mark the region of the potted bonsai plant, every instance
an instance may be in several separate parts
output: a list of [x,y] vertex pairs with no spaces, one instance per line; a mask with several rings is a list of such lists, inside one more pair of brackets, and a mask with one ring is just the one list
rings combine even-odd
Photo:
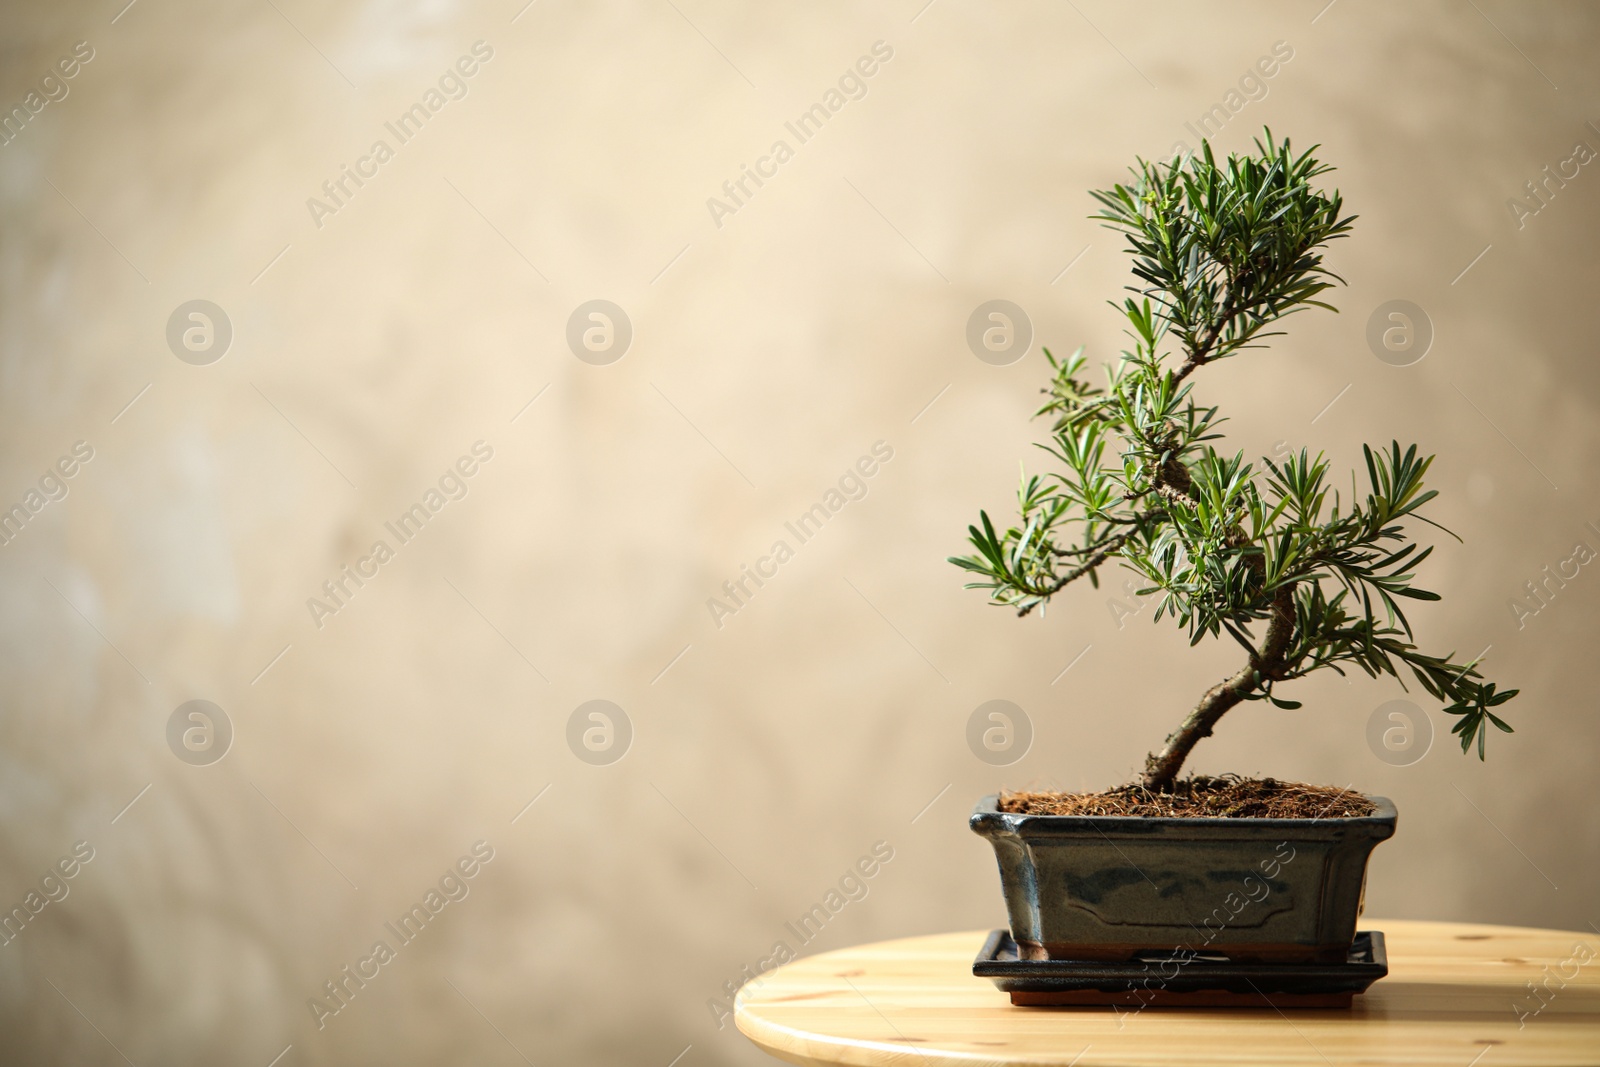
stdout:
[[1464,753],[1475,745],[1481,759],[1489,727],[1511,731],[1493,710],[1517,694],[1484,680],[1474,665],[1419,650],[1402,602],[1440,599],[1412,582],[1432,550],[1412,542],[1408,525],[1434,496],[1423,484],[1433,458],[1412,447],[1364,448],[1365,488],[1342,493],[1324,455],[1263,459],[1259,467],[1218,450],[1219,409],[1195,399],[1195,371],[1263,344],[1281,318],[1309,307],[1335,310],[1320,297],[1341,280],[1324,266],[1322,249],[1352,230],[1340,196],[1313,186],[1330,168],[1267,132],[1254,151],[1218,162],[1210,149],[1166,163],[1139,161],[1128,184],[1093,193],[1101,209],[1092,217],[1125,235],[1138,282],[1119,306],[1132,340],[1099,389],[1084,379],[1082,349],[1062,361],[1046,352],[1052,374],[1038,415],[1050,418],[1051,474],[1022,477],[1017,524],[999,532],[986,513],[968,530],[975,555],[952,558],[994,602],[1027,615],[1082,578],[1096,586],[1102,569],[1114,564],[1133,572],[1156,611],[1186,630],[1192,646],[1216,637],[1239,646],[1239,668],[1204,692],[1129,785],[1091,794],[1005,793],[980,800],[970,822],[995,848],[1019,959],[1128,961],[1182,951],[1237,963],[1329,964],[1351,952],[1369,853],[1394,831],[1396,810],[1386,798],[1263,779],[1179,777],[1186,759],[1229,710],[1249,700],[1298,709],[1282,692],[1287,684],[1323,669],[1413,678],[1452,715]]

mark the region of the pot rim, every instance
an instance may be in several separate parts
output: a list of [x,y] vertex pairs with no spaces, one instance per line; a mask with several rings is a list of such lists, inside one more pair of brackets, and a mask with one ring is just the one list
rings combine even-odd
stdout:
[[1033,822],[1042,824],[1039,828],[1064,829],[1074,827],[1102,829],[1140,825],[1172,827],[1261,827],[1282,829],[1309,828],[1328,824],[1394,826],[1398,813],[1394,804],[1388,797],[1362,794],[1377,807],[1373,814],[1362,816],[1338,816],[1323,818],[1280,818],[1225,816],[1198,816],[1190,817],[1123,815],[1060,815],[1001,812],[998,808],[998,793],[992,793],[979,798],[968,821],[975,831],[982,825],[1001,822],[1014,832]]

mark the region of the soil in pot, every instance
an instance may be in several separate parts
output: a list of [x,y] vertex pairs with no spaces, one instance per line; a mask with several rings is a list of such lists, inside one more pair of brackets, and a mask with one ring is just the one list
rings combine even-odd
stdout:
[[1024,791],[1000,793],[998,809],[1006,813],[1040,815],[1117,816],[1218,818],[1291,818],[1320,819],[1370,816],[1376,809],[1371,799],[1351,790],[1266,779],[1249,779],[1231,775],[1219,777],[1195,776],[1175,782],[1171,792],[1153,792],[1133,783],[1105,791],[1082,793]]

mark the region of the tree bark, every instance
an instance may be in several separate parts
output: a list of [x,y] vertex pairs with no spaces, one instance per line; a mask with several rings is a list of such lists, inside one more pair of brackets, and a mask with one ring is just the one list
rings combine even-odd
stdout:
[[1163,748],[1147,756],[1141,786],[1153,792],[1170,791],[1187,757],[1198,742],[1211,734],[1217,721],[1265,681],[1272,681],[1283,671],[1284,657],[1292,636],[1295,622],[1293,588],[1291,584],[1279,588],[1274,598],[1263,646],[1242,669],[1207,691],[1177,730],[1167,738]]

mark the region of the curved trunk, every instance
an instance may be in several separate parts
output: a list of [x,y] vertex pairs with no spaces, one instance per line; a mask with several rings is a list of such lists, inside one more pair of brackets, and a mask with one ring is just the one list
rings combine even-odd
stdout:
[[1244,700],[1265,681],[1275,679],[1283,668],[1283,657],[1292,636],[1295,621],[1293,584],[1279,587],[1274,599],[1263,646],[1248,665],[1207,691],[1177,730],[1169,736],[1161,749],[1147,756],[1141,786],[1152,791],[1169,791],[1189,754],[1198,742],[1212,733],[1214,725],[1225,713]]

